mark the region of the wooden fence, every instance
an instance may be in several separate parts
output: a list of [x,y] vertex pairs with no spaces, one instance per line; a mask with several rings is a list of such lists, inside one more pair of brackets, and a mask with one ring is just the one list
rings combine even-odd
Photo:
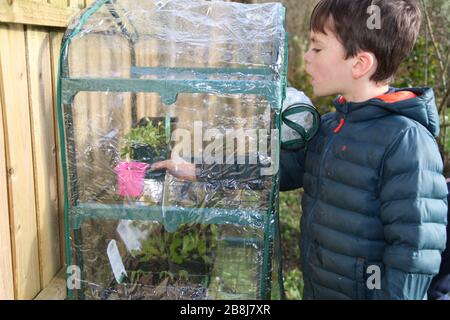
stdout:
[[56,100],[56,83],[60,46],[65,29],[72,16],[94,0],[0,0],[0,299],[32,299],[41,293],[52,281],[64,265],[63,206],[63,190],[60,172],[59,143],[55,108]]

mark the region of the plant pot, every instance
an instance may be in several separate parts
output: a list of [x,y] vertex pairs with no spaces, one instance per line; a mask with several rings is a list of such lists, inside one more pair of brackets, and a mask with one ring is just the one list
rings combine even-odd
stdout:
[[144,179],[149,165],[146,163],[131,161],[133,162],[122,162],[117,165],[114,170],[117,174],[118,180],[118,194],[125,197],[130,197],[135,198],[139,197],[142,193],[144,188]]
[[[132,153],[132,159],[136,161],[144,163],[151,164],[168,159],[169,155],[169,148],[167,147],[162,150],[156,150],[148,145],[136,144],[131,147]],[[166,171],[164,168],[163,170],[153,171],[147,171],[145,178],[148,179],[153,179],[164,180]]]
[[[127,145],[126,150],[122,155],[127,154],[132,159],[138,162],[146,163],[150,165],[154,163],[168,159],[170,156],[170,145],[165,143],[165,137],[163,124],[165,123],[166,119],[165,117],[144,117],[133,125],[133,130],[136,129],[133,134],[136,134],[132,139],[133,143],[131,145]],[[163,180],[165,177],[165,170],[161,170],[157,171],[148,171],[146,174],[146,179],[156,179]],[[157,135],[158,144],[147,144],[148,142],[145,137],[145,134],[151,132]],[[178,118],[170,118],[170,127],[173,131]],[[152,127],[157,131],[152,131]]]

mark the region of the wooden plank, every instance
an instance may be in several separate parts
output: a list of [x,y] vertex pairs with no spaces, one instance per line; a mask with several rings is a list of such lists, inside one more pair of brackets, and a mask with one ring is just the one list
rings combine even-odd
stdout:
[[[86,152],[88,145],[91,152],[92,158],[92,163],[89,164],[90,169],[90,177],[89,181],[86,180],[83,186],[86,189],[91,193],[96,193],[100,189],[99,182],[102,178],[100,168],[102,161],[102,153],[97,146],[103,130],[103,125],[105,122],[104,114],[106,107],[106,92],[90,92],[89,94],[91,98],[88,103],[87,107],[89,111],[90,120],[89,125],[90,139],[89,144],[85,145],[85,149],[79,150],[77,151],[82,153]],[[87,57],[88,57],[89,72],[101,76],[106,76],[105,71],[105,62],[108,58],[105,50],[103,36],[99,35],[89,37],[91,41],[89,44]],[[87,164],[83,163],[84,167]],[[77,136],[78,132],[75,133]]]
[[56,156],[56,164],[58,175],[57,174],[58,180],[58,212],[59,220],[60,242],[60,251],[61,265],[65,265],[65,242],[64,219],[64,185],[61,160],[61,146],[59,136],[59,132],[57,106],[57,81],[59,68],[60,50],[63,33],[59,32],[50,32],[50,45],[51,67],[53,98],[53,109],[55,134]]
[[47,0],[48,2],[49,3],[55,6],[62,7],[67,7],[69,5],[69,1],[71,0]]
[[[91,93],[82,92],[76,95],[72,109],[73,117],[73,125],[76,131],[76,138],[74,141],[77,152],[79,152],[86,149],[86,144],[90,141],[89,122],[90,121],[88,105],[88,95]],[[89,70],[87,65],[89,60],[88,58],[87,51],[89,47],[89,40],[90,36],[86,36],[78,39],[73,43],[69,51],[69,63],[70,73],[74,76],[82,76],[84,77]],[[77,168],[77,178],[79,184],[85,184],[88,178],[87,174],[89,169],[84,166]],[[81,155],[79,159],[81,160],[85,156],[82,151],[79,155]],[[82,197],[84,193],[79,193],[80,197]]]
[[[131,129],[132,125],[132,121],[131,98],[131,93],[124,93],[124,102],[120,119],[121,136],[127,133]],[[122,50],[119,50],[117,53],[119,57],[117,58],[118,62],[121,67],[121,73],[125,77],[130,77],[131,75],[129,71],[131,68],[131,49],[127,44],[122,46]],[[129,69],[125,73],[123,69]]]
[[[5,149],[4,129],[3,125],[4,121],[3,114],[3,92],[1,84],[0,86],[0,258],[0,300],[9,300],[14,299],[13,267],[12,264],[12,253],[10,233],[10,226],[8,202],[7,175],[7,167]],[[0,79],[1,77],[2,63],[0,58]]]
[[[156,111],[153,105],[152,104],[151,98],[151,94],[147,93],[143,93],[145,94],[142,94],[143,98],[142,112],[141,117],[138,117],[138,120],[143,117],[150,116],[156,116]],[[150,51],[148,40],[143,42],[142,51],[142,57],[141,55],[142,60],[140,64],[140,65],[147,66],[149,65]]]
[[0,52],[0,61],[7,62],[2,64],[2,69],[0,81],[0,86],[3,86],[4,98],[4,112],[6,133],[5,138],[7,146],[6,151],[8,167],[8,172],[10,221],[12,232],[12,241],[14,268],[15,298],[20,299],[32,299],[40,290],[40,281],[35,200],[31,134],[26,63],[25,40],[23,26],[14,24],[8,25],[0,24],[0,42],[2,46]]
[[37,25],[60,27],[66,27],[74,15],[75,15],[79,12],[78,8],[63,6],[58,6],[54,4],[43,2],[38,2],[30,0],[11,1],[9,0],[0,0],[0,22]]
[[[223,111],[218,104],[218,97],[214,95],[205,95],[205,101],[208,103],[203,105],[204,114],[205,120],[216,125],[220,125],[220,123],[217,123],[217,115],[226,116],[226,113],[222,113]],[[208,60],[206,63],[206,67],[216,67],[219,56],[221,51],[222,53],[223,48],[219,48],[217,44],[218,32],[217,28],[213,26],[210,29],[209,38],[210,36],[210,44],[205,48],[207,51]],[[215,6],[215,9],[211,10],[212,19],[216,18],[218,14],[218,10]],[[224,112],[228,112],[226,109]]]
[[85,6],[85,1],[83,0],[69,0],[69,7],[79,9],[83,9]]
[[96,0],[85,0],[85,6],[87,7],[93,4]]
[[30,103],[34,158],[34,169],[39,249],[40,262],[41,288],[46,287],[61,267],[60,252],[58,205],[58,183],[56,165],[56,150],[54,130],[52,89],[51,82],[52,81],[50,47],[50,34],[41,28],[29,26],[26,33],[28,48],[28,70],[30,90]]
[[[97,41],[99,45],[97,50],[96,63],[99,73],[103,77],[112,77],[112,59],[112,51],[116,50],[114,38],[99,36]],[[109,109],[113,106],[108,104],[110,96],[116,96],[116,93],[101,92],[97,94],[99,97],[99,104],[96,113],[96,117],[97,123],[93,129],[96,143],[98,146],[99,141],[103,139],[103,135],[107,133],[109,121]],[[99,150],[99,155],[97,163],[98,166],[102,166],[106,164],[103,158],[103,152]]]
[[[110,126],[109,130],[113,129],[118,129],[121,137],[129,131],[131,127],[131,97],[130,93],[119,93],[115,95],[110,95],[108,102],[108,107],[111,118]],[[111,69],[114,74],[120,77],[130,78],[130,49],[127,41],[122,37],[115,37],[113,41],[116,45],[112,48],[110,44],[110,52],[108,53],[111,57]],[[119,153],[121,145],[119,140],[116,142],[110,142]]]
[[65,268],[62,268],[52,280],[48,286],[42,291],[39,294],[34,300],[66,300],[66,275]]
[[[136,53],[136,65],[140,67],[145,65],[145,42],[143,41],[138,41],[135,47]],[[143,117],[145,116],[145,94],[143,93],[137,93],[136,98],[137,96],[136,101],[137,119],[138,121]]]

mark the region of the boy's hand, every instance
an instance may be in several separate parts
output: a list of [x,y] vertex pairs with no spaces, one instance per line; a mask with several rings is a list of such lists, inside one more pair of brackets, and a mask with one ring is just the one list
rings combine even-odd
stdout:
[[190,163],[180,158],[173,158],[168,160],[157,162],[151,165],[151,170],[156,171],[165,169],[173,176],[178,179],[190,181],[197,181],[196,175],[195,164]]

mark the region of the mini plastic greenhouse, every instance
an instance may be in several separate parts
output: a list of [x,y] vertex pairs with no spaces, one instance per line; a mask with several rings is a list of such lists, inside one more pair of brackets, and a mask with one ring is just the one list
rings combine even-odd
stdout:
[[[256,299],[283,298],[278,219],[278,164],[280,147],[281,109],[285,93],[287,49],[283,7],[280,3],[258,4],[188,0],[127,0],[115,1],[99,0],[80,14],[70,25],[63,40],[60,63],[59,94],[59,119],[65,189],[66,249],[69,283],[68,297],[74,299]],[[192,164],[196,175],[195,181],[177,178],[168,171],[152,171],[150,164],[166,159]]]

